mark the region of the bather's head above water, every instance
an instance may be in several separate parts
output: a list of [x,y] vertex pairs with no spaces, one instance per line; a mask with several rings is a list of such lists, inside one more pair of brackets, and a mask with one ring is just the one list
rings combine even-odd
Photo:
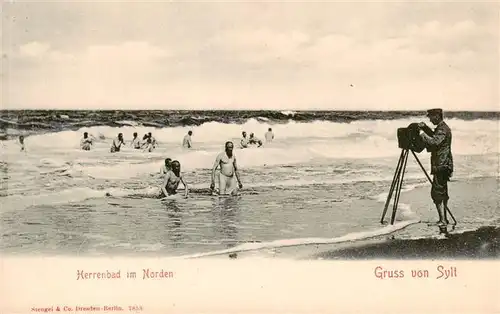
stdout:
[[179,161],[175,160],[173,162],[172,160],[171,167],[173,172],[177,175],[179,175],[181,169],[181,165]]
[[168,168],[172,167],[171,166],[172,160],[171,158],[166,158],[164,162],[165,162],[165,166]]

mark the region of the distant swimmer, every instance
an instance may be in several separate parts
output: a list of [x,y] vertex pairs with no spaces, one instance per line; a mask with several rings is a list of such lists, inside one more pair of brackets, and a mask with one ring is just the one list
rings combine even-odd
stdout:
[[272,128],[268,128],[268,132],[265,133],[265,136],[266,142],[270,143],[271,142],[274,140],[274,134],[272,130]]
[[161,193],[160,197],[163,198],[173,195],[177,194],[177,189],[180,183],[184,184],[185,190],[184,197],[187,198],[188,196],[188,187],[183,178],[180,172],[181,168],[180,161],[174,160],[171,164],[172,169],[168,170],[164,177],[164,181],[161,187]]
[[154,148],[151,138],[147,138],[145,145],[143,145],[144,149],[143,148],[143,152],[151,152],[155,149]]
[[140,149],[141,147],[141,142],[139,138],[138,137],[138,133],[136,132],[133,133],[133,138],[131,142],[131,146],[135,149]]
[[163,165],[162,166],[160,170],[160,174],[166,174],[170,169],[171,171],[171,158],[166,158]]
[[90,150],[93,143],[92,139],[89,137],[88,132],[84,132],[83,135],[83,137],[80,142],[80,146],[82,150],[88,151]]
[[156,148],[157,144],[157,142],[155,138],[153,137],[151,131],[150,133],[149,131],[148,136],[151,141],[151,145],[152,143],[153,148]]
[[252,134],[251,132],[249,139],[249,144],[257,144],[259,148],[260,147],[262,146],[262,141],[255,137],[253,132]]
[[21,135],[20,134],[19,139],[20,150],[26,152],[26,149],[24,141],[24,137],[25,136]]
[[192,141],[191,137],[193,133],[190,129],[183,139],[183,147],[186,148],[192,148]]
[[121,148],[121,145],[125,145],[124,142],[123,138],[123,134],[121,133],[119,133],[117,138],[114,139],[112,143],[112,145],[110,149],[110,152],[114,153],[115,152],[119,152]]
[[247,134],[244,130],[242,133],[242,139],[240,141],[241,148],[247,148],[249,144],[249,141],[247,137]]
[[[233,195],[237,193],[239,187],[240,190],[243,187],[240,178],[235,155],[233,153],[233,148],[234,146],[232,142],[229,141],[225,143],[225,151],[221,153],[217,156],[212,169],[211,182],[210,188],[213,192],[215,189],[215,177],[216,169],[220,166],[219,185],[219,195],[225,195],[229,194]],[[238,185],[237,187],[236,182]]]
[[148,132],[150,133],[144,135],[141,147],[143,150],[147,150],[151,152],[154,148],[156,148],[157,143],[155,138],[153,137],[151,132]]

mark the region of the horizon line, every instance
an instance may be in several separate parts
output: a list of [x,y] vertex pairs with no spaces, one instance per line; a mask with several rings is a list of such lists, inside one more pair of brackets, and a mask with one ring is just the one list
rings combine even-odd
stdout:
[[302,112],[316,112],[320,111],[325,112],[425,112],[429,109],[435,108],[439,108],[443,109],[444,113],[449,112],[472,112],[495,113],[500,113],[500,107],[496,110],[468,109],[448,110],[442,107],[436,106],[434,107],[430,106],[426,109],[353,109],[323,109],[319,108],[305,109],[295,109],[291,108],[281,109],[254,109],[256,108],[248,109],[241,108],[235,109],[225,108],[203,109],[196,109],[198,108],[188,109],[184,108],[180,109],[171,108],[167,109],[156,109],[150,108],[146,109],[142,108],[138,109],[112,108],[108,108],[90,109],[92,108],[82,109],[56,108],[0,108],[0,111],[201,111],[272,111],[281,112],[285,111]]

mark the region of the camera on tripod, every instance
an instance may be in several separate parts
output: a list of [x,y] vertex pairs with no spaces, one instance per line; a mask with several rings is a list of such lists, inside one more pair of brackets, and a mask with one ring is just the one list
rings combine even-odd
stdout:
[[421,129],[428,134],[429,131],[425,128],[421,128],[418,123],[411,123],[408,127],[404,128],[397,128],[398,147],[402,149],[408,149],[418,153],[422,152],[426,148],[424,142],[420,136],[419,137],[419,132]]
[[[411,123],[407,128],[398,128],[397,131],[398,145],[401,150],[401,154],[397,164],[393,179],[384,208],[380,222],[380,223],[384,224],[384,219],[394,192],[393,210],[391,217],[391,225],[393,225],[395,221],[397,208],[403,183],[408,158],[410,151],[431,184],[434,184],[432,180],[415,153],[421,153],[426,147],[425,143],[420,136],[420,130],[424,131],[428,136],[433,136],[433,132],[427,125],[420,126],[419,123]],[[455,224],[457,223],[450,210],[446,208],[447,212],[449,213]],[[427,150],[430,151],[429,147]]]

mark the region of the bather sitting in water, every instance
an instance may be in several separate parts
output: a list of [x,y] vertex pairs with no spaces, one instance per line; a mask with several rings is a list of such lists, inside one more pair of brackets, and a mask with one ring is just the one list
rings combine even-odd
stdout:
[[151,138],[148,137],[144,146],[142,147],[144,147],[143,152],[152,152],[154,150],[154,146],[152,141]]
[[111,153],[118,152],[120,151],[121,147],[121,145],[124,145],[123,134],[121,133],[119,133],[117,138],[114,139],[112,143],[110,150]]
[[163,165],[162,166],[160,170],[160,174],[166,174],[169,170],[173,169],[171,167],[171,158],[166,158]]
[[141,147],[141,142],[139,138],[138,137],[138,133],[136,132],[133,133],[133,138],[131,144],[131,146],[135,149],[140,149]]
[[156,148],[157,144],[157,142],[155,138],[153,137],[151,132],[149,132],[148,135],[148,137],[151,141],[153,148]]
[[80,146],[82,150],[89,151],[93,143],[92,139],[89,137],[88,132],[84,132],[83,135],[83,137],[80,142]]
[[259,148],[260,147],[262,146],[262,141],[255,137],[253,132],[252,134],[251,132],[249,139],[249,144],[257,144]]
[[249,141],[247,137],[247,134],[244,130],[242,133],[242,139],[240,141],[241,148],[247,148],[249,143]]

